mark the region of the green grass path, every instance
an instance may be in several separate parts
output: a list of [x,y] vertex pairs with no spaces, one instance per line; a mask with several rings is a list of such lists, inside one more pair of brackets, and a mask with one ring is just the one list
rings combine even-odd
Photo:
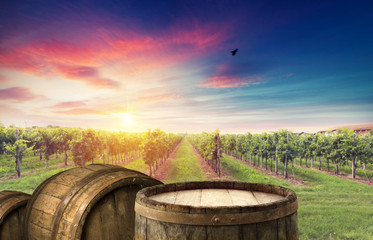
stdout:
[[254,169],[240,161],[224,155],[222,159],[222,167],[234,176],[241,181],[256,182],[278,185],[290,188],[296,192],[299,201],[298,220],[299,235],[300,239],[373,239],[373,187],[360,183],[338,178],[338,177],[309,169],[294,167],[294,176],[302,179],[306,182],[306,186],[293,186],[288,182],[284,180],[271,177],[259,171]]
[[126,168],[138,171],[143,173],[148,174],[148,165],[145,164],[145,162],[142,157],[139,158],[134,160],[128,163],[121,165],[122,166]]
[[191,146],[184,138],[176,154],[176,156],[171,165],[171,168],[167,177],[164,181],[164,183],[184,182],[187,181],[203,181],[208,180],[202,169],[199,163],[197,156],[195,155]]

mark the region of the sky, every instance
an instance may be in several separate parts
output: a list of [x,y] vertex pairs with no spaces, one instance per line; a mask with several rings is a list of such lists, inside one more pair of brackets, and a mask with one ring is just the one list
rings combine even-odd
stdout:
[[[66,127],[76,127],[138,132],[159,128],[167,132],[198,132],[219,130],[224,133],[233,133],[275,131],[281,129],[312,132],[338,126],[373,123],[373,1],[261,1],[237,0],[224,1],[200,0],[144,1],[140,0],[70,1],[28,1],[6,0],[0,2],[0,120],[4,126],[14,125],[22,127],[56,125]],[[236,56],[230,53],[237,48]]]

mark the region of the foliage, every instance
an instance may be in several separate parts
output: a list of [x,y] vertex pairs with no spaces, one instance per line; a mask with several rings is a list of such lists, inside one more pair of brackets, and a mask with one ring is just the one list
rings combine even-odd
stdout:
[[[290,162],[293,166],[296,159],[298,158],[306,160],[306,167],[308,167],[307,159],[311,160],[311,167],[314,167],[314,161],[317,157],[320,162],[318,165],[321,170],[322,165],[321,163],[322,159],[326,160],[328,170],[330,170],[330,162],[335,166],[336,174],[338,174],[342,166],[349,165],[349,160],[353,166],[351,170],[354,178],[358,160],[363,167],[368,166],[373,163],[373,134],[369,134],[361,136],[354,134],[353,130],[344,129],[336,132],[329,132],[325,134],[318,133],[314,134],[304,134],[300,135],[286,130],[282,130],[275,132],[256,134],[247,133],[245,134],[228,134],[221,136],[222,148],[224,152],[242,159],[247,160],[247,155],[250,155],[250,163],[256,164],[255,159],[260,159],[260,166],[264,168],[264,157],[267,164],[267,158],[275,159],[276,166],[275,171],[277,173],[278,160],[285,164],[284,175],[286,178],[288,174],[287,164]],[[202,155],[205,150],[201,149]],[[206,146],[200,146],[200,148],[204,148]],[[254,155],[254,163],[252,161]],[[365,173],[364,175],[370,175]]]
[[164,132],[159,129],[152,130],[154,131],[149,130],[142,139],[141,145],[141,149],[143,153],[143,157],[146,164],[149,166],[150,176],[152,176],[152,172],[158,168],[159,163],[162,163],[169,155],[178,143],[182,140],[182,136],[180,135],[170,133],[168,134]]
[[220,175],[220,147],[224,141],[227,146],[233,148],[237,143],[234,137],[223,139],[225,140],[220,139],[219,130],[217,130],[211,133],[205,132],[201,134],[196,134],[188,135],[188,139],[191,143],[213,169],[216,172]]

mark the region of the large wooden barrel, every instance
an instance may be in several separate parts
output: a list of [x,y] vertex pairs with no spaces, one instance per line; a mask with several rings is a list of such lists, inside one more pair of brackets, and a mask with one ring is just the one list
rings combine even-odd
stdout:
[[298,239],[297,222],[297,196],[292,190],[277,186],[265,184],[234,182],[187,182],[149,187],[138,192],[135,205],[136,218],[135,239],[140,240],[173,240],[194,239],[202,240],[213,239],[217,240],[260,239]]
[[23,224],[25,211],[27,202],[31,195],[22,192],[14,191],[2,191],[0,194],[0,239],[9,240],[22,240],[23,230]]
[[79,167],[68,170],[55,175],[44,181],[34,192],[27,206],[25,218],[25,239],[34,240],[47,240],[100,239],[104,240],[133,239],[134,233],[134,225],[135,219],[134,206],[136,194],[142,188],[163,183],[142,173],[117,166],[98,164],[93,164],[85,167]]

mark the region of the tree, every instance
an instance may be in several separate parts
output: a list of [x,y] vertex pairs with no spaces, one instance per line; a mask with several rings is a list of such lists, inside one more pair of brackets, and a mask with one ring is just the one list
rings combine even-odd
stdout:
[[158,156],[158,146],[159,142],[158,138],[161,134],[161,130],[159,129],[152,131],[149,129],[147,133],[144,137],[142,144],[141,143],[145,163],[149,166],[150,176],[152,176],[152,172],[154,171],[154,164],[156,163]]
[[280,147],[279,142],[280,144],[280,138],[281,136],[279,132],[274,132],[271,134],[272,142],[273,143],[275,150],[274,148],[275,154],[274,152],[275,164],[275,173],[278,174],[278,155]]
[[38,139],[40,142],[41,149],[44,154],[45,162],[45,168],[49,168],[48,167],[49,156],[55,153],[57,149],[57,146],[54,135],[55,135],[55,128],[39,128],[38,131]]
[[93,161],[96,156],[97,148],[96,143],[97,145],[97,137],[95,134],[94,130],[90,129],[88,129],[81,132],[81,136],[80,137],[76,139],[71,141],[71,149],[73,157],[73,161],[78,165],[81,166],[85,166],[86,162],[90,161],[94,162]]
[[288,179],[288,160],[293,161],[293,159],[297,156],[298,148],[297,150],[297,145],[295,143],[295,137],[293,133],[289,132],[286,130],[280,130],[279,133],[280,136],[279,141],[279,151],[281,155],[284,162],[284,177]]
[[330,137],[331,133],[332,132],[327,132],[327,135],[320,138],[319,140],[319,144],[322,154],[322,155],[327,161],[327,168],[328,172],[330,170],[330,166],[329,164],[331,157],[332,147],[331,142],[332,138]]
[[[2,125],[0,125],[0,161],[1,159],[1,155],[5,153],[6,151],[5,144],[6,146],[7,141],[6,130]],[[1,122],[0,122],[0,124],[3,124]]]
[[331,137],[331,146],[330,157],[333,162],[335,165],[335,172],[337,176],[339,173],[339,165],[342,160],[346,160],[343,157],[344,149],[343,151],[343,146],[344,138],[345,138],[344,134],[340,134],[340,133],[339,129],[338,131],[332,134]]
[[28,147],[27,144],[28,141],[23,139],[18,139],[18,129],[16,129],[16,140],[13,144],[9,142],[5,145],[6,152],[14,157],[15,157],[16,161],[15,160],[16,165],[15,170],[16,168],[17,176],[20,177],[21,175],[21,170],[20,165],[22,161],[22,158],[32,150],[32,147]]
[[67,128],[59,128],[56,130],[56,134],[54,135],[55,139],[55,141],[60,150],[63,151],[65,156],[64,159],[65,166],[67,166],[67,162],[68,156],[67,152],[70,150],[70,144],[73,139],[74,133],[75,132],[71,129]]

